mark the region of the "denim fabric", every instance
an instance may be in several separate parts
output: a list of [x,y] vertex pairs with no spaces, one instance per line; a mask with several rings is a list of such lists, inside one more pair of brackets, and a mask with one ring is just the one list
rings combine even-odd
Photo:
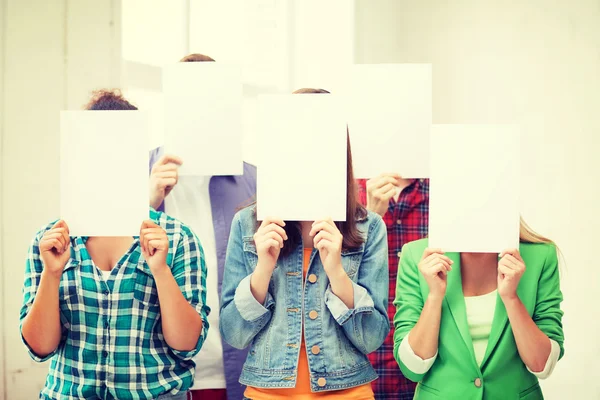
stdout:
[[349,388],[373,381],[377,376],[366,355],[376,350],[383,342],[390,328],[387,310],[389,279],[386,228],[380,216],[369,212],[366,218],[356,223],[365,241],[359,248],[342,251],[342,265],[352,281],[354,292],[354,308],[349,308],[333,293],[317,251],[313,249],[307,277],[316,276],[303,281],[303,248],[301,242],[289,256],[279,259],[272,276],[264,305],[257,302],[250,290],[250,279],[259,259],[253,239],[255,228],[254,207],[248,207],[235,215],[228,246],[222,292],[220,329],[223,339],[236,348],[250,348],[239,382],[251,386],[267,388],[286,388],[295,387],[304,318],[304,333],[311,378],[311,389],[315,392]]

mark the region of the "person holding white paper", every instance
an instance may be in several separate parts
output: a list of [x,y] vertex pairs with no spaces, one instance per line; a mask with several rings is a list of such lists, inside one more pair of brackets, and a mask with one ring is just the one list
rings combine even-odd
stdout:
[[[26,263],[23,305],[20,312],[22,338],[32,358],[39,362],[51,360],[48,377],[40,395],[41,399],[85,398],[118,399],[186,399],[193,380],[195,365],[193,358],[203,345],[208,329],[206,298],[206,269],[201,245],[190,228],[165,214],[151,210],[147,221],[140,221],[139,237],[92,237],[70,236],[68,222],[61,220],[51,223],[37,233],[31,245]],[[88,106],[87,110],[137,110],[117,92],[99,91]],[[107,190],[100,183],[97,190]]]
[[535,233],[521,220],[519,249],[508,249],[500,253],[444,253],[439,249],[429,249],[427,238],[404,245],[397,284],[395,304],[397,311],[395,318],[394,354],[404,375],[418,384],[415,399],[501,398],[544,399],[537,379],[546,379],[564,353],[561,303],[563,298],[560,287],[557,248],[553,242]]
[[[198,366],[196,370],[192,394],[193,400],[239,400],[242,396],[244,389],[238,382],[247,351],[234,348],[222,340],[219,331],[219,299],[222,283],[226,249],[232,220],[236,211],[243,206],[249,204],[256,193],[256,168],[244,162],[244,174],[240,176],[179,176],[178,169],[185,161],[174,155],[161,156],[163,149],[159,148],[151,151],[150,162],[150,206],[158,210],[165,212],[189,225],[199,237],[203,246],[208,273],[207,284],[208,288],[207,303],[212,310],[208,318],[212,328],[208,334],[205,345],[195,359]],[[214,62],[211,57],[200,54],[190,54],[182,59],[181,62]]]
[[[391,173],[385,173],[368,180],[358,179],[359,199],[368,209],[382,216],[387,229],[389,272],[390,287],[387,310],[389,318],[392,322],[396,311],[393,305],[395,293],[395,287],[402,247],[407,243],[426,237],[428,233],[429,213],[429,179],[403,179],[399,174]],[[394,328],[393,325],[383,344],[377,351],[369,354],[369,358],[380,378],[372,383],[376,400],[408,400],[414,397],[416,384],[405,377],[398,370],[398,365],[393,355],[394,341]]]
[[[247,399],[262,400],[322,398],[339,399],[374,399],[370,384],[377,376],[366,355],[379,347],[389,331],[390,324],[387,314],[388,283],[386,231],[380,216],[365,209],[357,200],[356,184],[353,178],[351,151],[348,139],[346,172],[347,197],[345,222],[334,223],[329,217],[314,221],[284,221],[277,218],[267,218],[259,223],[255,204],[237,213],[232,224],[228,248],[223,286],[220,329],[224,339],[236,348],[251,348],[239,382],[248,385],[244,395]],[[304,89],[294,93],[329,93],[323,90]],[[281,193],[281,201],[285,201],[286,193]]]

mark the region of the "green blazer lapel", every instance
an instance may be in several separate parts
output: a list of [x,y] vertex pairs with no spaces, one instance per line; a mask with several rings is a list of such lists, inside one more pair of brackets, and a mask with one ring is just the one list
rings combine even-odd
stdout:
[[476,361],[471,336],[469,331],[467,318],[466,315],[466,306],[464,298],[460,265],[460,253],[445,253],[453,262],[452,271],[449,272],[447,278],[447,286],[445,298],[445,301],[456,324],[470,355],[473,364],[476,365]]
[[506,309],[502,300],[499,295],[497,295],[495,311],[490,334],[484,357],[481,364],[483,370],[484,366],[493,352],[499,341],[507,325],[508,319]]

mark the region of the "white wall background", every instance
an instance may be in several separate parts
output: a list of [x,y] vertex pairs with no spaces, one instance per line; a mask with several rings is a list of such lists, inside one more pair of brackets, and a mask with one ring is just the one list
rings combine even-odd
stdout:
[[355,61],[359,63],[425,62],[433,64],[433,117],[435,123],[477,123],[518,122],[523,126],[522,158],[522,214],[535,229],[555,240],[563,251],[566,261],[562,284],[564,295],[565,356],[549,380],[541,382],[547,399],[600,399],[600,323],[598,316],[600,301],[596,291],[600,280],[600,271],[595,253],[600,237],[600,214],[596,211],[600,200],[600,159],[598,155],[600,120],[600,2],[589,0],[567,2],[556,0],[537,0],[525,2],[494,0],[463,0],[450,2],[391,0],[356,0]]
[[118,15],[113,14],[119,5],[117,1],[72,0],[2,0],[5,12],[2,19],[5,24],[1,39],[4,46],[0,51],[5,62],[2,76],[0,120],[2,136],[1,160],[2,186],[0,203],[2,216],[1,235],[2,248],[0,270],[0,291],[4,305],[4,317],[0,322],[4,346],[0,355],[0,370],[3,383],[0,398],[20,400],[37,398],[48,368],[48,364],[36,364],[29,359],[20,340],[18,315],[20,307],[25,255],[31,238],[42,225],[57,217],[59,205],[58,188],[59,111],[66,108],[79,109],[88,101],[90,91],[97,88],[118,86],[119,64]]
[[[354,59],[358,63],[395,62],[432,62],[434,77],[434,121],[438,123],[464,123],[518,121],[524,126],[523,213],[533,227],[559,242],[567,261],[564,279],[566,354],[551,379],[543,383],[548,399],[600,399],[600,323],[596,317],[600,299],[593,294],[600,277],[594,254],[600,217],[593,207],[600,202],[600,166],[596,152],[600,127],[600,2],[587,0],[568,3],[557,0],[533,0],[529,2],[460,0],[447,3],[429,0],[327,0],[226,0],[215,2],[192,0],[137,2],[138,14],[121,13],[121,0],[0,0],[0,69],[0,333],[0,400],[36,399],[49,365],[31,363],[19,339],[18,322],[25,251],[35,231],[58,214],[58,110],[81,108],[93,88],[122,86],[142,108],[151,103],[160,87],[160,65],[177,60],[189,50],[206,53],[221,61],[245,61],[252,71],[245,86],[250,107],[257,92],[287,92],[303,86],[317,86],[336,91],[344,87],[339,72]],[[135,29],[135,16],[158,32],[167,32],[171,40],[157,40]],[[204,26],[198,26],[206,15],[216,15]],[[121,63],[121,42],[127,60]],[[276,75],[267,68],[276,64]],[[138,0],[125,0],[128,7]]]
[[[5,25],[5,0],[0,0],[0,112],[0,155],[2,155],[3,133],[3,117],[4,83],[4,51]],[[4,357],[2,356],[5,352],[4,328],[4,298],[0,293],[0,400],[4,400],[5,386],[5,372]],[[0,163],[0,233],[3,225],[3,195],[2,172],[3,168],[1,160]],[[3,240],[1,232],[0,234],[0,289],[2,289],[3,275],[2,260],[3,262]]]

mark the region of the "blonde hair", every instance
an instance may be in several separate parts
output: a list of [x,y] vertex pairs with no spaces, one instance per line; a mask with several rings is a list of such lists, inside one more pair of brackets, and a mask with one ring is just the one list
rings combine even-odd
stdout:
[[559,263],[559,270],[562,274],[564,272],[563,267],[565,263],[564,255],[560,249],[555,242],[548,238],[541,235],[536,232],[526,223],[522,217],[520,217],[520,230],[519,237],[521,243],[534,243],[532,244],[541,243],[550,244],[554,246],[557,256]]
[[541,235],[536,232],[526,223],[522,217],[520,217],[520,229],[519,236],[520,242],[525,243],[541,243],[556,244],[551,240]]

